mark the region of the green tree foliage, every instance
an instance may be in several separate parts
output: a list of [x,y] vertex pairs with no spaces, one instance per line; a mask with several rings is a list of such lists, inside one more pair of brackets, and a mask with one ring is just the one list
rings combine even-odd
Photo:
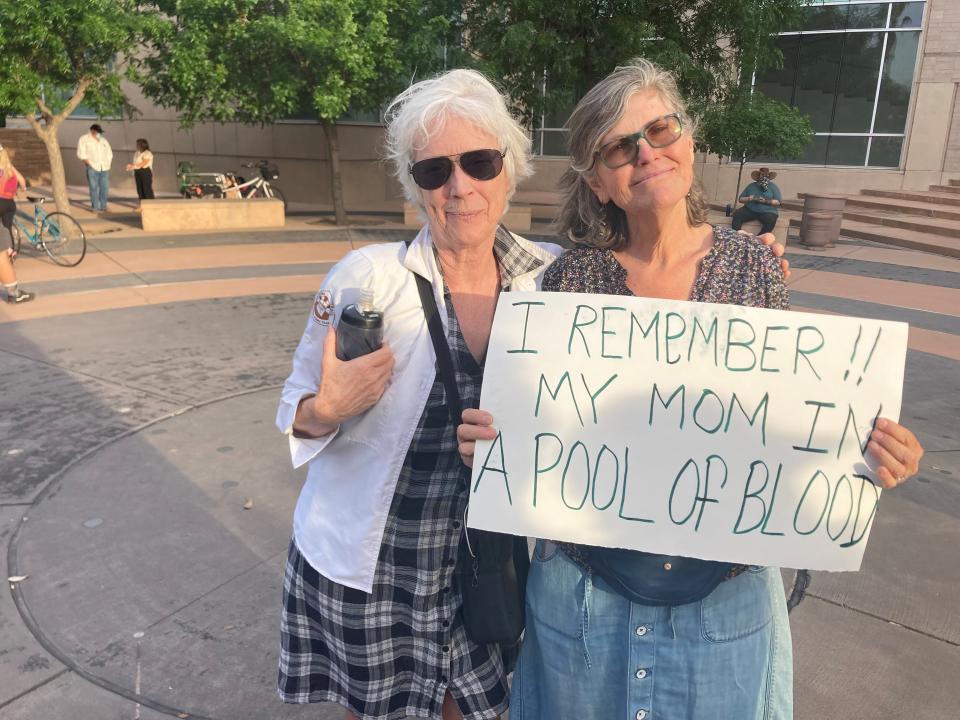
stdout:
[[744,164],[749,157],[762,156],[774,156],[785,159],[799,157],[814,135],[810,119],[796,109],[774,100],[757,91],[751,93],[745,89],[742,93],[728,97],[725,102],[712,105],[703,114],[698,134],[701,149],[721,156],[726,155],[738,159],[740,164],[736,190],[739,194]]
[[310,112],[323,126],[329,151],[333,200],[337,224],[345,222],[336,120],[349,110],[374,110],[410,80],[413,74],[429,72],[443,62],[440,40],[448,27],[443,6],[409,0],[158,0],[153,4],[172,22],[157,29],[140,61],[141,83],[146,94],[161,105],[178,109],[184,127],[203,120],[264,124]]
[[[796,20],[802,0],[609,0],[465,0],[463,15],[466,43],[480,66],[500,82],[515,103],[515,109],[529,120],[547,112],[571,107],[590,87],[620,64],[636,56],[644,56],[675,72],[694,113],[711,103],[723,100],[741,84],[741,77],[749,81],[753,70],[760,70],[783,60],[773,43],[774,34]],[[541,92],[546,82],[548,93]]]
[[100,113],[128,107],[120,83],[125,70],[125,58],[137,47],[144,30],[154,19],[133,0],[17,0],[0,3],[0,104],[8,114],[22,114],[46,147],[50,161],[54,196],[58,209],[69,210],[63,162],[57,135],[59,126],[82,101]]

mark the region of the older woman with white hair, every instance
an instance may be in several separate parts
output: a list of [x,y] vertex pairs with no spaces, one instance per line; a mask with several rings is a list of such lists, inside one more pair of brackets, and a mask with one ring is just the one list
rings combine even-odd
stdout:
[[[536,546],[527,587],[526,632],[513,684],[510,720],[643,720],[656,717],[692,720],[792,718],[792,661],[790,632],[780,570],[539,540]],[[542,290],[627,295],[787,309],[788,297],[781,269],[770,249],[728,228],[711,227],[694,173],[694,129],[672,75],[644,59],[618,68],[585,95],[568,120],[571,164],[561,183],[566,193],[559,225],[579,247],[565,252],[545,273]],[[869,446],[880,462],[879,479],[889,488],[916,472],[922,450],[911,432],[890,420],[880,420]],[[465,461],[471,461],[475,439],[494,439],[493,418],[479,410],[468,410],[459,431]]]
[[[388,108],[387,149],[407,199],[419,205],[428,220],[412,242],[369,246],[350,252],[326,275],[282,393],[277,423],[289,435],[294,465],[309,464],[308,476],[295,509],[293,538],[285,574],[279,688],[282,700],[297,703],[329,701],[345,706],[348,718],[495,718],[508,707],[507,670],[516,654],[515,646],[475,643],[465,631],[456,572],[469,477],[457,451],[456,433],[418,290],[417,276],[425,279],[435,300],[463,406],[476,408],[493,314],[500,291],[538,289],[544,269],[561,252],[558,246],[534,244],[507,231],[500,222],[518,182],[530,174],[529,136],[510,115],[501,94],[477,71],[455,70],[408,88]],[[383,316],[383,347],[366,355],[344,362],[335,353],[336,318],[364,292]]]

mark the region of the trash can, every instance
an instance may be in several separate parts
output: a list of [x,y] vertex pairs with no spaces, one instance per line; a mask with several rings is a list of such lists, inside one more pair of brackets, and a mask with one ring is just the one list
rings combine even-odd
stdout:
[[[815,247],[831,247],[839,239],[846,196],[837,194],[815,193],[807,193],[804,198],[804,205],[800,230],[800,239],[803,244]],[[813,219],[814,214],[819,217]]]
[[831,239],[834,222],[834,215],[830,213],[816,212],[814,213],[804,213],[803,218],[805,225],[801,227],[801,243],[809,248],[819,250],[835,246]]

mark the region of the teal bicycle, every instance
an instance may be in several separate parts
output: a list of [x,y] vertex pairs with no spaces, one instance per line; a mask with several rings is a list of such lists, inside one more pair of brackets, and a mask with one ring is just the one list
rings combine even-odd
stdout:
[[12,228],[12,246],[15,253],[19,253],[22,239],[26,238],[34,249],[44,251],[56,264],[67,267],[76,266],[82,261],[86,253],[86,237],[78,221],[68,214],[63,212],[46,213],[42,208],[45,198],[27,197],[28,201],[34,203],[33,229],[29,229],[15,216]]

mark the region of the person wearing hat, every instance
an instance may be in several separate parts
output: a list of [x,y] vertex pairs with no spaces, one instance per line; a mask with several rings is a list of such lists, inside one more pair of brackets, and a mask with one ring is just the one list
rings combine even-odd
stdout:
[[745,204],[733,213],[731,224],[732,229],[740,230],[744,222],[755,220],[761,222],[760,234],[772,232],[777,222],[782,198],[780,190],[776,184],[771,181],[778,175],[765,166],[751,172],[752,182],[743,191],[737,201]]
[[89,132],[79,139],[77,149],[77,156],[85,164],[89,188],[91,205],[94,211],[106,212],[109,182],[109,172],[113,157],[112,149],[108,141],[103,137],[104,131],[99,124],[95,123],[90,126]]

